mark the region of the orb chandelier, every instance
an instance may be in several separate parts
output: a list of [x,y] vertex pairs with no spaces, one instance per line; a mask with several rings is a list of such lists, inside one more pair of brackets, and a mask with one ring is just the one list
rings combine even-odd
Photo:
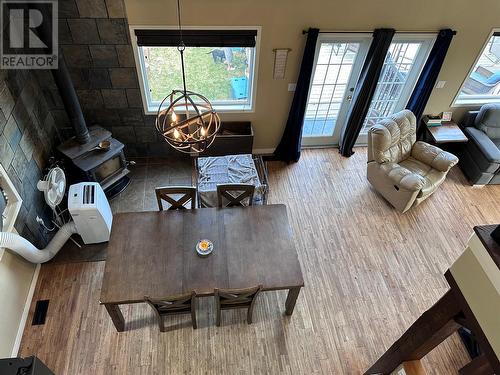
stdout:
[[191,154],[195,154],[205,151],[214,141],[217,133],[220,127],[220,119],[209,100],[204,96],[186,89],[186,82],[184,62],[184,51],[186,47],[183,41],[181,22],[180,0],[177,0],[177,10],[180,42],[177,48],[180,54],[183,86],[183,90],[177,89],[173,90],[169,95],[162,100],[158,109],[156,119],[156,129],[171,146],[179,151]]

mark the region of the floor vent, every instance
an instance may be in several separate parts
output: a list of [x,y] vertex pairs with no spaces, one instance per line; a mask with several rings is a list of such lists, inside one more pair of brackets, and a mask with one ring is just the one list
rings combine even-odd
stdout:
[[42,325],[45,323],[49,302],[49,300],[37,300],[36,305],[32,322],[32,325]]

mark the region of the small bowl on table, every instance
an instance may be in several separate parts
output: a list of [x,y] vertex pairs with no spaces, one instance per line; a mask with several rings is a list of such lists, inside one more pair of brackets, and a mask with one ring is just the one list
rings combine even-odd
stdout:
[[196,250],[197,254],[201,257],[206,257],[212,253],[213,249],[213,243],[209,240],[205,239],[201,239],[196,245]]

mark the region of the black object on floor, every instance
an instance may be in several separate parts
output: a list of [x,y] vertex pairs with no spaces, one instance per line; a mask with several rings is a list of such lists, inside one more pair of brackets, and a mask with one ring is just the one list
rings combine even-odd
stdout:
[[491,237],[499,244],[500,244],[500,223],[495,230],[491,233]]
[[465,347],[471,358],[472,359],[476,358],[477,357],[482,353],[478,343],[473,334],[470,330],[467,329],[462,327],[458,329],[458,333]]
[[0,374],[5,375],[55,375],[44,363],[35,356],[24,358],[8,358],[0,359]]
[[32,322],[32,325],[42,325],[45,323],[47,311],[48,310],[49,300],[38,300],[36,303],[35,310]]

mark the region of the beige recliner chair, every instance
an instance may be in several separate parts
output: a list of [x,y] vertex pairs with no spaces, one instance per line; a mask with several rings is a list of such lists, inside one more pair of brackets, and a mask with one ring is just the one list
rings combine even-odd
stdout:
[[410,110],[403,110],[381,121],[370,129],[368,133],[368,157],[367,176],[369,181],[377,191],[399,211],[404,212],[420,203],[432,194],[444,180],[448,172],[458,161],[457,157],[432,145],[420,141],[416,142],[416,118]]

